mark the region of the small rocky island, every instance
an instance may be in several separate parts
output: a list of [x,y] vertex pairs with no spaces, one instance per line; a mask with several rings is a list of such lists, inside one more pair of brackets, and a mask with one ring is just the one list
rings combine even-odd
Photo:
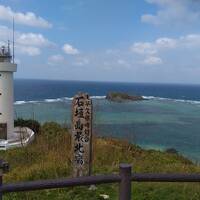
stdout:
[[107,100],[117,102],[122,102],[127,100],[132,101],[138,101],[145,100],[142,96],[138,95],[130,95],[126,93],[116,92],[109,92],[106,97]]

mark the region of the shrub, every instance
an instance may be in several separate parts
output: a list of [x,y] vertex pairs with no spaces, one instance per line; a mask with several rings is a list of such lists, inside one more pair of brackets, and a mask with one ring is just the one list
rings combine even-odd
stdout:
[[48,122],[44,124],[43,125],[41,129],[42,135],[46,137],[46,138],[51,140],[51,139],[55,140],[55,138],[60,137],[65,134],[66,134],[66,129],[64,129],[61,127],[62,126],[54,122]]
[[177,154],[178,154],[178,151],[174,148],[169,148],[165,150],[166,153]]
[[14,126],[17,127],[17,126],[22,127],[27,127],[31,129],[36,133],[39,133],[41,128],[41,126],[39,122],[35,120],[30,119],[26,120],[22,119],[23,118],[19,118],[14,121]]

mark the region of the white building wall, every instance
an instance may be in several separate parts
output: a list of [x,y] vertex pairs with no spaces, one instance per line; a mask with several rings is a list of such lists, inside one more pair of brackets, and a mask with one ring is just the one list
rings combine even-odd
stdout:
[[0,106],[0,123],[7,123],[7,139],[11,139],[14,131],[14,109],[13,104],[14,100],[13,87],[13,72],[17,71],[16,70],[16,65],[11,63],[0,63]]

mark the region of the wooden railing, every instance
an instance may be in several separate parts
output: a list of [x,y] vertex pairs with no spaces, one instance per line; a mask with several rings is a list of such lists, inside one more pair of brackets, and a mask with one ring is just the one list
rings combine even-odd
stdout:
[[60,179],[48,180],[36,181],[26,182],[11,184],[2,184],[2,176],[0,176],[0,200],[3,198],[3,194],[7,193],[16,192],[30,191],[48,189],[64,188],[68,187],[77,186],[86,186],[96,184],[119,183],[119,200],[131,200],[131,183],[134,182],[200,182],[200,174],[169,174],[147,173],[132,173],[132,169],[131,165],[127,164],[120,164],[119,170],[119,174],[105,175],[92,176],[84,177],[72,178]]

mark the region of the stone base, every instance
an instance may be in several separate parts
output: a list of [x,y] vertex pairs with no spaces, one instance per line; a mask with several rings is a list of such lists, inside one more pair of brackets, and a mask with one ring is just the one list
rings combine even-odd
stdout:
[[14,132],[11,138],[7,140],[0,140],[0,150],[6,150],[11,148],[20,147],[26,146],[33,141],[35,137],[35,133],[29,128],[25,127],[16,127],[14,130]]

